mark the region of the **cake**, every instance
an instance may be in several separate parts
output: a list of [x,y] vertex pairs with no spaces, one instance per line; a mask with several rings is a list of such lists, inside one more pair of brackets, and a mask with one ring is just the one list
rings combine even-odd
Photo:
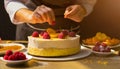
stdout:
[[80,36],[75,34],[74,32],[69,32],[68,30],[66,31],[67,30],[62,30],[56,31],[52,29],[48,28],[50,29],[48,29],[45,31],[40,33],[40,34],[37,32],[32,32],[34,33],[30,36],[28,36],[28,53],[35,56],[51,57],[64,56],[66,56],[76,54],[79,52],[80,52],[80,46],[79,39],[80,41]]

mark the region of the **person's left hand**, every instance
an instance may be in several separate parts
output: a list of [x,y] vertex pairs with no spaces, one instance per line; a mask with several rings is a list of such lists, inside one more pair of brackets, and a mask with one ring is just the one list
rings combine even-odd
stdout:
[[67,18],[72,20],[76,22],[81,22],[84,17],[85,17],[86,11],[81,5],[70,5],[72,6],[68,6],[65,11],[64,16],[64,18]]

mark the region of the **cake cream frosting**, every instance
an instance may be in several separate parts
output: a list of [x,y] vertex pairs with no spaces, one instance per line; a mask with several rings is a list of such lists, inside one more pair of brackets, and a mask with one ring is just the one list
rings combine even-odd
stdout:
[[51,57],[64,56],[72,55],[77,53],[80,52],[80,41],[79,43],[80,39],[80,36],[79,35],[75,35],[75,37],[71,37],[67,36],[63,39],[62,40],[60,36],[60,38],[56,37],[47,39],[44,39],[44,38],[40,36],[38,37],[28,36],[28,53],[35,56]]

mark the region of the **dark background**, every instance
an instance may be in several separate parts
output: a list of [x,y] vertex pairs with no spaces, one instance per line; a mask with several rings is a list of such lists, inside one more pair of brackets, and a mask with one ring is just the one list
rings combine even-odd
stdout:
[[16,29],[15,25],[12,24],[9,19],[8,15],[5,10],[4,7],[4,2],[3,4],[4,0],[0,0],[0,37],[5,40],[14,40],[15,38],[15,29]]
[[[97,32],[101,32],[105,33],[110,36],[113,37],[120,38],[120,0],[98,0],[98,1],[95,7],[94,6],[94,11],[81,22],[81,37],[82,39],[94,36]],[[0,0],[0,37],[3,39],[9,39],[7,40],[15,39],[15,25],[13,25],[10,21],[8,16],[5,10],[4,11],[3,0]]]
[[120,38],[120,0],[98,0],[97,4],[96,4],[93,12],[89,16],[85,18],[81,24],[81,37],[84,38],[90,37],[95,35],[97,31],[98,32],[102,32],[105,33],[109,36],[113,37]]

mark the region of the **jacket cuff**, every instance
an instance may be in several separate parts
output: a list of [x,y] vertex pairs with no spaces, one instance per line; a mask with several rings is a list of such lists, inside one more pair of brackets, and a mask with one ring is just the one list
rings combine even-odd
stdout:
[[[11,22],[15,24],[17,24],[18,22],[19,21],[15,20],[14,16],[15,18],[15,14],[19,9],[23,8],[27,8],[25,5],[19,2],[9,2],[6,7],[6,11],[7,11],[10,17]],[[23,23],[24,22],[19,22],[19,23]]]

